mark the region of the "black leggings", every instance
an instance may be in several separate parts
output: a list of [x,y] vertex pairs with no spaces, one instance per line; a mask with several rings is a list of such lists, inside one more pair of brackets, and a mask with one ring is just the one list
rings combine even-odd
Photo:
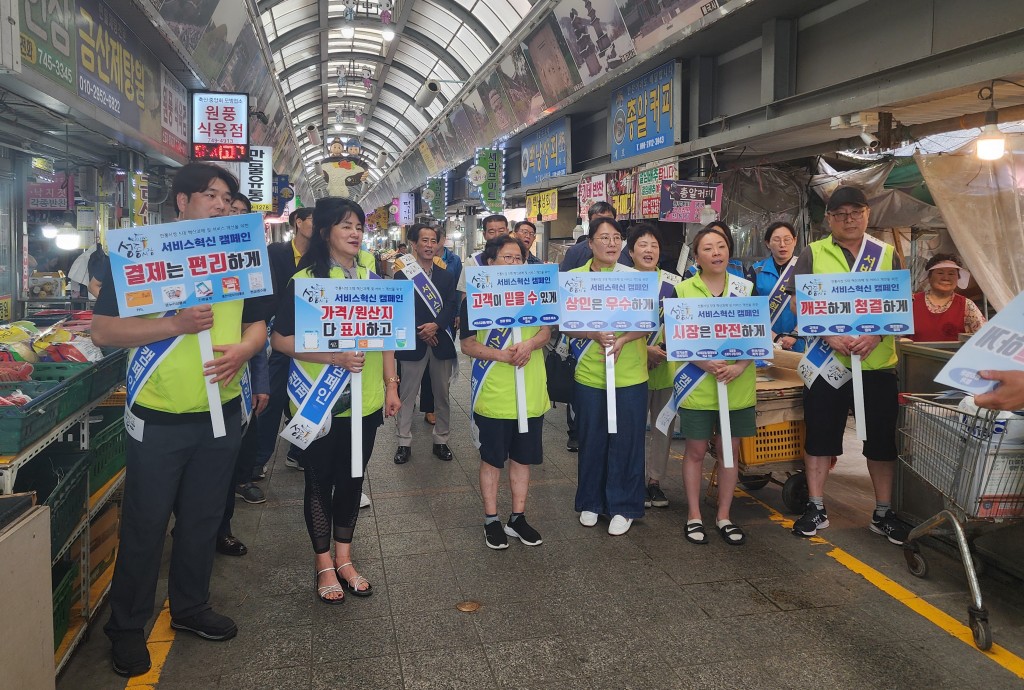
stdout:
[[[334,417],[328,434],[312,443],[303,453],[305,487],[304,514],[308,532],[316,555],[329,552],[332,533],[336,542],[351,543],[358,514],[363,481],[363,477],[351,478],[351,419],[347,417]],[[382,410],[363,417],[363,467],[364,473],[373,450],[377,428],[383,424]]]

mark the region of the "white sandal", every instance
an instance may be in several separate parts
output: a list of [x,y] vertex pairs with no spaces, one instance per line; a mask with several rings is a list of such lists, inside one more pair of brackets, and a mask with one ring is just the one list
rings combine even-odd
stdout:
[[[322,586],[318,585],[319,581],[319,577],[322,573],[334,571],[334,568],[326,568],[316,572],[314,579],[314,583],[319,599],[323,602],[330,605],[337,605],[344,602],[344,588],[339,584],[334,584]],[[342,597],[334,598],[329,598],[325,595],[341,592]]]
[[[365,577],[361,575],[357,575],[349,580],[344,579],[339,571],[343,568],[354,564],[351,562],[347,562],[335,568],[342,587],[345,591],[351,592],[354,596],[361,597],[367,597],[372,595],[373,591],[373,587]],[[359,589],[360,582],[367,584],[366,589]]]

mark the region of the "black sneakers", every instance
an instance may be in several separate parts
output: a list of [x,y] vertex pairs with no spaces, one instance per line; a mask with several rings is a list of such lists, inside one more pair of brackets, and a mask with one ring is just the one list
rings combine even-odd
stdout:
[[645,507],[660,507],[658,508],[668,507],[669,502],[666,496],[658,484],[648,484],[646,490]]
[[111,633],[107,633],[112,643],[112,667],[115,673],[123,677],[130,677],[143,675],[151,669],[151,662],[145,636],[142,630],[134,630]]
[[266,497],[263,491],[257,486],[251,482],[240,484],[235,487],[235,494],[241,498],[245,502],[251,504],[258,504],[266,502]]
[[233,620],[215,612],[211,608],[189,617],[172,620],[170,626],[175,629],[191,632],[204,639],[216,641],[224,641],[234,638],[237,633],[237,628]]
[[906,526],[898,520],[894,512],[891,509],[886,512],[885,517],[879,518],[873,512],[872,517],[872,521],[868,528],[873,532],[886,537],[893,544],[902,546],[907,538],[909,532]]
[[508,546],[508,540],[504,529],[500,520],[496,520],[484,525],[485,537],[485,542],[488,547],[495,550],[506,549]]
[[812,503],[808,502],[804,515],[794,522],[793,530],[793,534],[804,537],[814,537],[818,530],[829,527],[829,523],[827,513],[824,509],[819,509]]
[[539,533],[533,527],[529,525],[524,515],[521,515],[513,521],[511,519],[508,524],[504,527],[504,533],[511,537],[518,538],[524,545],[531,546],[541,545],[542,539]]

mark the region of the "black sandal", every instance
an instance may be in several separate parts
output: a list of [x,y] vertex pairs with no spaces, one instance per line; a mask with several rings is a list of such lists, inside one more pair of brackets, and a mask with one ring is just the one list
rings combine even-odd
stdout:
[[[314,579],[314,585],[316,589],[318,597],[322,602],[331,605],[339,605],[344,603],[344,588],[339,584],[335,584],[319,586],[319,577],[322,573],[332,571],[334,568],[326,568],[316,572]],[[329,598],[325,595],[341,592],[343,597],[333,598]]]
[[[740,527],[730,522],[730,523],[719,528],[719,532],[726,543],[733,546],[743,545],[745,542],[745,534]],[[732,536],[739,534],[739,539],[733,539]]]
[[[353,565],[352,562],[348,562],[336,567],[337,575],[343,589],[358,597],[370,597],[373,593],[373,587],[365,577],[361,575],[357,575],[349,580],[344,579],[341,575],[340,570],[347,566]],[[366,589],[359,589],[360,582],[366,583]]]
[[704,545],[708,543],[708,539],[702,523],[698,522],[694,522],[685,524],[685,531],[684,536],[688,542],[699,545]]

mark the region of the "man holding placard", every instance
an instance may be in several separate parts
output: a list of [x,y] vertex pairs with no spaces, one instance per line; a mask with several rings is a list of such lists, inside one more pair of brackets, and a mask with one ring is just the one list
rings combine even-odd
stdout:
[[421,224],[413,224],[406,235],[412,247],[412,255],[396,259],[395,280],[412,280],[417,297],[415,307],[416,333],[409,336],[415,338],[416,350],[396,353],[396,359],[402,362],[402,383],[400,387],[402,406],[397,415],[398,445],[394,458],[396,464],[406,464],[411,456],[413,402],[418,392],[424,371],[429,371],[435,403],[436,422],[433,428],[433,455],[444,461],[452,461],[453,455],[447,444],[450,430],[450,411],[449,384],[456,356],[452,327],[459,305],[454,280],[446,270],[437,268],[432,259],[438,250],[438,232],[435,228]]
[[[270,292],[265,247],[261,223],[253,216],[235,216],[233,225],[178,223],[110,232],[112,281],[105,282],[96,305],[92,334],[98,345],[131,348],[128,379],[126,475],[119,549],[110,595],[111,616],[104,630],[113,643],[113,670],[123,676],[142,675],[151,665],[143,629],[152,615],[165,533],[173,509],[175,519],[168,590],[172,627],[212,640],[230,640],[238,630],[231,619],[213,612],[208,601],[215,541],[240,440],[243,407],[252,408],[242,389],[246,362],[263,348],[266,336],[263,309],[257,300],[237,299],[238,295]],[[181,220],[192,221],[228,216],[232,193],[239,191],[237,179],[217,166],[192,163],[177,172],[171,189]],[[185,240],[160,240],[178,226]],[[217,357],[200,355],[210,343]],[[232,269],[243,266],[257,269],[244,274]]]
[[[530,466],[543,461],[542,437],[543,415],[550,408],[544,359],[541,351],[550,339],[550,328],[545,325],[517,326],[521,323],[553,323],[557,318],[557,271],[554,265],[540,267],[550,282],[546,289],[539,284],[540,274],[524,266],[528,251],[518,238],[505,235],[487,242],[483,256],[488,267],[506,267],[500,271],[470,266],[467,280],[468,294],[461,311],[461,350],[473,359],[471,404],[475,440],[481,454],[479,478],[485,513],[484,520],[485,543],[491,549],[505,549],[510,535],[529,547],[542,544],[541,536],[527,521],[524,513],[529,485]],[[510,461],[509,474],[512,511],[504,529],[497,511],[498,486],[506,459]],[[540,316],[522,315],[534,307],[540,307]]]
[[[891,509],[892,487],[897,456],[896,431],[898,412],[895,337],[891,335],[843,335],[821,336],[809,342],[798,370],[805,382],[804,406],[807,435],[805,445],[805,469],[810,499],[804,514],[794,524],[793,531],[797,536],[810,537],[830,525],[823,502],[824,488],[833,457],[843,454],[843,441],[848,415],[855,402],[854,382],[850,369],[852,356],[859,356],[863,372],[863,396],[872,402],[865,407],[862,423],[866,432],[863,449],[875,495],[876,505],[869,528],[898,546],[906,538],[907,530]],[[827,218],[832,234],[809,245],[800,254],[786,293],[795,295],[796,278],[811,274],[831,274],[900,270],[902,266],[892,246],[866,235],[870,213],[866,195],[855,187],[839,186],[827,202]],[[792,300],[800,323],[801,319],[798,300]]]

